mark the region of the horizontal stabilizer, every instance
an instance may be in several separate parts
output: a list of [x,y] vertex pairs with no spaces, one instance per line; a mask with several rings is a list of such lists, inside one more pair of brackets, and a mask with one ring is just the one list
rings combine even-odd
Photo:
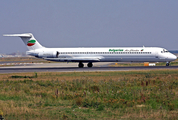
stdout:
[[5,34],[2,36],[10,36],[23,37],[32,37],[32,34],[30,33],[27,33],[23,34]]

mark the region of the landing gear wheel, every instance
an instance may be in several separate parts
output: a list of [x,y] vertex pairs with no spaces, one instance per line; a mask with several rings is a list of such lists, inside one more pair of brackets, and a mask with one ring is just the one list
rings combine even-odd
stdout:
[[93,66],[92,62],[90,62],[86,65],[89,67],[92,67]]
[[79,62],[78,66],[79,68],[83,68],[84,66],[85,65],[81,62]]
[[169,63],[166,63],[166,66],[169,66]]

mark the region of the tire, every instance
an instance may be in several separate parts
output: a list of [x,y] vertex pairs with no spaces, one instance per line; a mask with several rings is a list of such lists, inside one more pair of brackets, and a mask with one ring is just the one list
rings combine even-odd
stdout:
[[79,68],[83,68],[84,66],[84,64],[83,63],[79,63],[78,66]]
[[169,63],[166,63],[166,66],[169,66]]
[[88,67],[92,67],[93,65],[91,62],[87,64]]

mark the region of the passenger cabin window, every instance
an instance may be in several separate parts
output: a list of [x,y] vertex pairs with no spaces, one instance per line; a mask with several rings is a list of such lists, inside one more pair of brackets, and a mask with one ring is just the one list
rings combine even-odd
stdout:
[[[151,54],[151,52],[59,52],[61,53],[57,53],[60,54]],[[169,51],[166,50],[162,50],[161,53],[165,53]]]

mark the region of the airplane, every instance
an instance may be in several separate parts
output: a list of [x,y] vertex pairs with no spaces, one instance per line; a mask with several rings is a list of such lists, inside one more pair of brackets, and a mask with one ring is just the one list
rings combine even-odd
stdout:
[[166,66],[169,66],[171,61],[173,61],[177,59],[177,57],[164,48],[156,47],[107,47],[87,48],[47,48],[41,45],[35,38],[32,33],[24,33],[22,34],[5,34],[2,36],[16,36],[21,38],[29,50],[25,53],[28,55],[34,56],[38,58],[42,58],[46,60],[52,61],[63,62],[79,62],[78,67],[83,69],[84,65],[83,63],[89,63],[87,64],[88,68],[93,66],[93,62],[166,62]]

